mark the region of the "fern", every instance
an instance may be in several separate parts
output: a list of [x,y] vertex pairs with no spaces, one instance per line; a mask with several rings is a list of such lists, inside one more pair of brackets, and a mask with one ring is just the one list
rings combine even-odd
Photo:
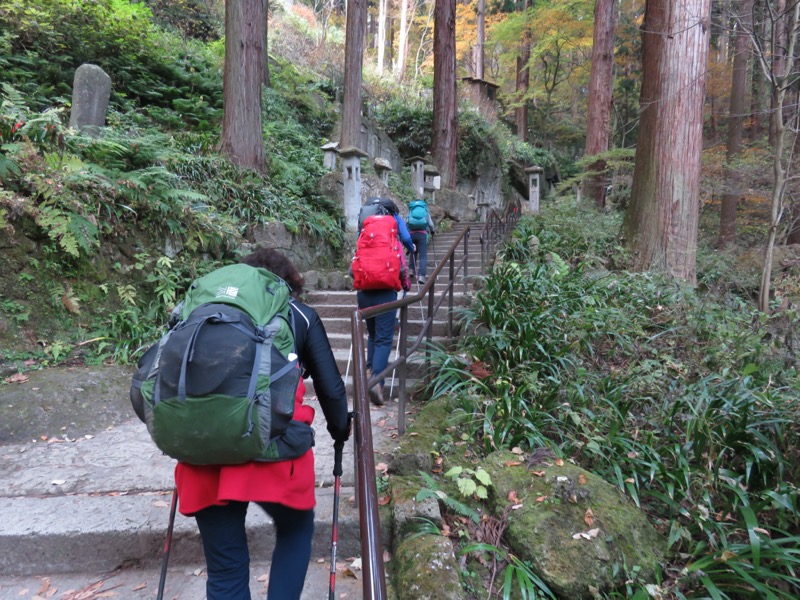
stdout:
[[476,523],[480,523],[480,515],[475,510],[463,503],[450,497],[447,493],[439,489],[438,483],[427,473],[420,471],[419,473],[425,483],[428,487],[421,489],[417,494],[415,498],[417,502],[431,498],[434,498],[442,503],[451,511],[461,516],[468,518]]

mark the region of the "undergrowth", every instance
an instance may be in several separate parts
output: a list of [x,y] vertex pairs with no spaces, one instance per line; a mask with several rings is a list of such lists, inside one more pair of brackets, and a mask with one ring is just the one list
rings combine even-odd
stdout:
[[613,592],[613,597],[643,597],[654,591],[671,598],[794,598],[800,595],[800,513],[798,509],[800,389],[791,339],[799,317],[791,309],[769,316],[758,313],[748,299],[730,292],[720,295],[689,289],[650,273],[631,273],[623,269],[627,257],[617,244],[618,216],[594,214],[589,220],[568,202],[548,204],[537,219],[523,219],[463,317],[466,331],[476,332],[462,337],[456,353],[438,353],[430,390],[434,397],[448,394],[465,415],[473,415],[458,426],[475,451],[548,448],[611,481],[645,511],[668,542],[670,557],[659,581],[637,583]]

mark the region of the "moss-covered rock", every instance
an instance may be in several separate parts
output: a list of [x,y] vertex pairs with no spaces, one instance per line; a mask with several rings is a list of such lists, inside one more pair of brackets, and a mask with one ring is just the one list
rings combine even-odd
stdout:
[[395,475],[401,475],[415,476],[421,471],[430,472],[433,466],[434,454],[438,452],[446,421],[452,409],[449,399],[444,397],[426,403],[416,417],[414,423],[409,425],[408,432],[403,436],[397,449],[389,460],[390,474]]
[[650,524],[644,514],[616,488],[598,477],[572,464],[552,461],[526,468],[526,462],[510,452],[495,452],[482,463],[493,481],[490,500],[494,512],[499,516],[513,500],[517,508],[511,512],[506,537],[513,552],[530,563],[537,574],[561,598],[573,600],[593,597],[590,588],[608,589],[620,583],[614,576],[615,567],[619,567],[619,577],[624,577],[625,571],[638,566],[640,576],[648,580],[654,576],[665,553],[666,543]]
[[393,530],[393,538],[394,542],[414,533],[418,528],[421,519],[427,519],[436,523],[441,522],[441,515],[437,501],[432,498],[420,501],[415,500],[417,495],[425,483],[418,477],[393,477],[390,484]]
[[452,545],[448,538],[438,535],[423,535],[404,539],[400,542],[394,554],[392,562],[394,575],[393,580],[393,587],[396,591],[398,600],[462,600],[465,595],[460,583],[459,569],[454,557]]

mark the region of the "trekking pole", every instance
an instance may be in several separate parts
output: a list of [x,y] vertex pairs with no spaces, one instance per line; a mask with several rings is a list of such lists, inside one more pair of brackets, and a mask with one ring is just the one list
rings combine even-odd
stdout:
[[163,596],[167,572],[167,568],[170,551],[175,519],[178,500],[177,486],[173,490],[167,534],[164,546],[160,578],[157,595],[157,600],[163,600]]
[[333,471],[334,479],[334,490],[333,507],[332,530],[331,559],[329,589],[329,600],[335,600],[336,561],[337,557],[338,535],[338,519],[340,492],[342,469],[342,461],[344,441],[334,443],[334,467]]
[[349,377],[349,371],[353,355],[353,346],[352,341],[351,343],[348,356],[348,360],[346,368],[346,371],[344,379],[345,384],[346,386],[348,375]]

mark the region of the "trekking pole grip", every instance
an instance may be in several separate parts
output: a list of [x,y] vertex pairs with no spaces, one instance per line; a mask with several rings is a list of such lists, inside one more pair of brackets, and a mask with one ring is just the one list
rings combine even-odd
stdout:
[[344,441],[336,441],[334,444],[334,464],[333,473],[334,477],[341,477],[343,472],[342,463],[343,455]]

